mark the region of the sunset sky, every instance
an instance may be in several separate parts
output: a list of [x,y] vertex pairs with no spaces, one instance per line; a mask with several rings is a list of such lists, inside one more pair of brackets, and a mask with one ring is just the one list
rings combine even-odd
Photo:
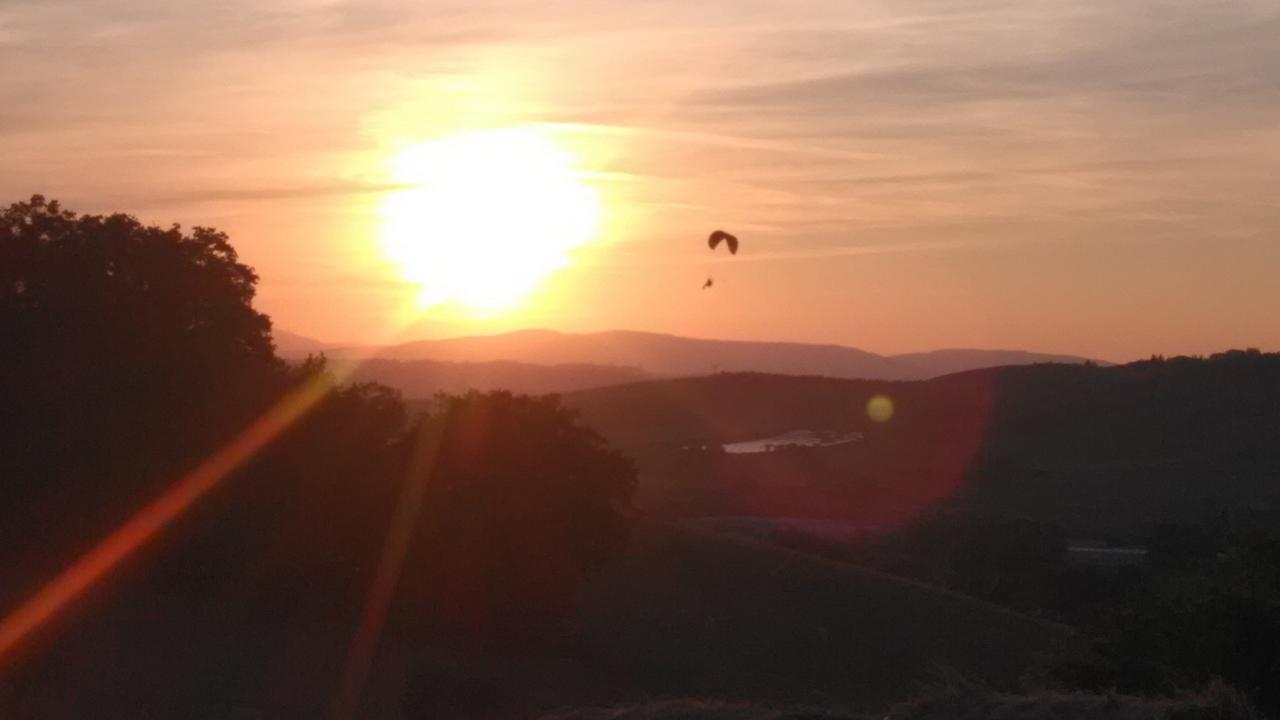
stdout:
[[[578,331],[623,328],[709,337],[834,342],[886,353],[950,347],[1022,348],[1119,360],[1248,346],[1280,350],[1280,4],[1273,0],[904,0],[593,2],[222,0],[217,2],[0,0],[0,203],[39,192],[84,212],[127,211],[149,222],[222,228],[261,277],[258,304],[282,329],[327,340],[373,342],[541,327]],[[744,244],[738,256],[709,252],[704,238],[715,227],[737,233]]]

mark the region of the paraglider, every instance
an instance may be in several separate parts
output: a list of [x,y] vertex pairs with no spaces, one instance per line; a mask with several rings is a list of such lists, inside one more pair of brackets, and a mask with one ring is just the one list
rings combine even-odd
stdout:
[[708,239],[708,246],[714,251],[723,240],[731,253],[736,255],[738,248],[739,242],[737,237],[722,230],[715,230],[710,235]]
[[[722,230],[715,230],[708,236],[708,247],[714,252],[722,241],[724,242],[730,253],[736,255],[739,244],[738,238],[735,236]],[[702,286],[702,290],[710,289],[714,283],[714,279],[708,276],[705,282]]]

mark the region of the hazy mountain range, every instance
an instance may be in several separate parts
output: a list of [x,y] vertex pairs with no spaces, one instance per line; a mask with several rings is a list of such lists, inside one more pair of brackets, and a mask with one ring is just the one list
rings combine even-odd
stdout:
[[332,357],[368,357],[353,379],[379,381],[399,389],[409,397],[424,397],[442,391],[503,388],[526,393],[565,392],[657,377],[679,377],[745,371],[858,379],[899,380],[925,379],[978,368],[1051,362],[1084,363],[1088,358],[1009,350],[951,349],[896,355],[882,355],[847,346],[785,342],[715,340],[633,331],[566,333],[548,330],[524,330],[501,334],[415,341],[382,347],[336,345],[278,330],[274,334],[279,354],[290,359],[323,352]]

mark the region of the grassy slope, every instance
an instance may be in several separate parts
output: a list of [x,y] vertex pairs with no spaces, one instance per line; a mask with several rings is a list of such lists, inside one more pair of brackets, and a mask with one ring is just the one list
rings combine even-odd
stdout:
[[[1037,650],[1043,649],[1062,629],[960,596],[795,553],[666,523],[640,521],[629,555],[591,580],[562,646],[535,657],[459,657],[410,642],[390,627],[369,687],[365,717],[398,717],[406,688],[435,684],[447,689],[482,678],[481,692],[524,710],[639,702],[654,697],[700,696],[759,702],[845,702],[876,708],[909,695],[937,663],[981,676],[1009,680]],[[0,681],[0,710],[22,708],[17,716],[98,716],[223,717],[235,709],[278,717],[316,717],[324,713],[352,633],[354,618],[275,617],[207,604],[195,598],[130,596],[89,608],[42,642],[47,652],[7,689]]]
[[1064,633],[1065,629],[948,592],[770,546],[672,523],[642,522],[628,558],[594,581],[577,622],[583,650],[633,693],[663,696],[691,696],[766,702],[842,701],[874,708],[907,696],[938,667],[950,667],[998,682],[1012,681],[1034,655]]

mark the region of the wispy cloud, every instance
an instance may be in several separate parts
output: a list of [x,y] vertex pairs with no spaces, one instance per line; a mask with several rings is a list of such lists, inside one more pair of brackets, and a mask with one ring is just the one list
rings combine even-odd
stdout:
[[[602,187],[626,217],[611,228],[620,260],[658,265],[690,262],[667,245],[721,224],[750,233],[754,250],[735,260],[822,272],[858,266],[845,258],[871,254],[923,261],[938,253],[995,255],[1073,286],[1068,263],[1050,261],[1045,246],[1110,245],[1119,259],[1104,268],[1138,277],[1166,260],[1125,253],[1120,246],[1202,245],[1204,256],[1179,267],[1187,273],[1226,267],[1247,251],[1237,286],[1265,292],[1261,258],[1280,259],[1259,240],[1280,233],[1275,181],[1280,174],[1280,7],[1274,0],[867,0],[801,0],[787,3],[482,0],[232,0],[199,4],[154,0],[0,0],[0,193],[18,198],[39,190],[105,209],[159,206],[186,222],[211,215],[232,221],[266,279],[289,276],[288,289],[305,283],[276,247],[306,244],[330,219],[298,222],[309,209],[368,215],[377,195],[400,189],[381,176],[379,163],[401,143],[477,125],[537,123],[582,150],[584,178]],[[330,288],[338,257],[306,275]]]
[[155,193],[147,204],[185,204],[201,202],[246,201],[266,201],[333,197],[337,198],[364,195],[376,195],[409,189],[414,186],[402,183],[333,182],[329,183],[287,187],[264,187],[240,186],[227,188],[195,189],[178,193]]

